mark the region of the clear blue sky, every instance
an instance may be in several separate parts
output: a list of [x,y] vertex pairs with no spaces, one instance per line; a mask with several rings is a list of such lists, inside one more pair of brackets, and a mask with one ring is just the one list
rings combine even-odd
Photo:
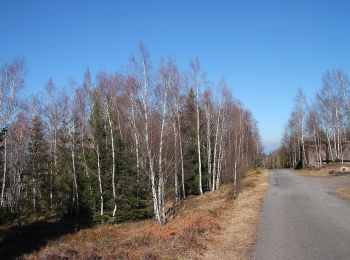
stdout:
[[0,4],[0,64],[19,56],[25,57],[28,69],[25,94],[34,93],[42,89],[48,78],[52,77],[59,86],[66,86],[69,76],[79,81],[88,65],[94,74],[99,70],[116,71],[125,71],[129,62],[129,55],[136,52],[139,41],[143,41],[150,51],[154,64],[158,63],[160,57],[174,56],[181,70],[187,70],[190,59],[198,56],[209,80],[218,81],[221,76],[225,77],[233,92],[253,113],[259,124],[264,144],[269,149],[278,143],[293,104],[293,97],[298,87],[302,87],[311,99],[321,84],[322,74],[328,69],[341,67],[350,74],[350,2],[346,0],[302,1],[165,1],[32,1],[2,0]]

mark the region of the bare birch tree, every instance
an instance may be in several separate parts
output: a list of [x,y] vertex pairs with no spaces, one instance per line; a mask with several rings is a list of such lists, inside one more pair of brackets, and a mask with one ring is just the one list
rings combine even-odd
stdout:
[[212,122],[212,107],[211,94],[210,90],[206,90],[204,94],[205,105],[206,125],[207,148],[207,161],[209,185],[209,187],[212,187],[212,159],[211,138],[212,132],[211,128]]
[[149,175],[151,183],[152,196],[154,213],[157,221],[161,223],[161,218],[159,208],[159,204],[157,191],[156,186],[156,177],[154,169],[154,162],[153,153],[151,148],[149,128],[149,104],[150,79],[151,62],[149,56],[149,54],[144,45],[141,43],[139,48],[140,54],[140,61],[137,61],[136,58],[132,57],[132,61],[136,75],[135,77],[141,87],[141,96],[143,108],[143,112],[144,128],[143,135],[145,142],[146,148],[146,152],[148,157],[149,171]]
[[200,104],[200,87],[202,83],[201,81],[201,77],[200,72],[201,74],[199,61],[200,60],[196,59],[192,61],[191,62],[191,63],[193,87],[196,91],[196,105],[197,131],[196,136],[197,134],[197,140],[198,160],[198,165],[199,185],[199,192],[201,196],[203,194],[202,181],[202,171],[201,152],[200,131],[200,108],[199,110]]
[[4,207],[4,198],[7,178],[7,134],[6,134],[16,101],[17,94],[19,89],[23,86],[24,82],[24,75],[25,71],[24,66],[24,59],[17,59],[12,62],[3,66],[0,70],[0,98],[1,124],[1,130],[4,134],[3,139],[3,173],[1,194],[0,203],[0,207]]

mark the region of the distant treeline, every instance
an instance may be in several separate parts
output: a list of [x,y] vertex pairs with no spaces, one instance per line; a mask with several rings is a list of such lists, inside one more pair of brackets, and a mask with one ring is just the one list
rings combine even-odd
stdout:
[[[348,78],[345,72],[340,69],[328,71],[323,75],[323,84],[312,103],[308,105],[305,95],[300,88],[295,98],[295,106],[289,118],[282,140],[282,147],[277,151],[279,159],[278,161],[282,166],[293,167],[301,167],[310,166],[321,167],[324,161],[331,162],[340,162],[344,160],[343,144],[350,140],[350,86]],[[313,154],[306,154],[305,144],[313,147],[306,152]],[[314,158],[312,166],[308,160],[309,157]]]

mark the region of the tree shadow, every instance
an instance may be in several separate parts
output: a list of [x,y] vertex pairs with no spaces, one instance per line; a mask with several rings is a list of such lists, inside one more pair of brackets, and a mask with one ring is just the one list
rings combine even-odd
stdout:
[[17,258],[21,259],[22,254],[27,254],[39,249],[50,241],[58,238],[63,235],[70,233],[74,233],[79,228],[73,223],[68,223],[62,220],[54,222],[50,222],[46,220],[37,221],[19,228],[18,226],[13,226],[6,230],[4,238],[0,243],[0,259],[13,259]]

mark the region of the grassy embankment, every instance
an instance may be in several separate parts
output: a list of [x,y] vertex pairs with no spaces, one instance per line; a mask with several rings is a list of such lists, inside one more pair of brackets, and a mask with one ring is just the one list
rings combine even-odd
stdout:
[[[335,164],[327,164],[319,168],[313,167],[295,170],[298,174],[305,176],[320,177],[330,177],[335,173],[339,171],[340,171],[341,166],[343,166],[342,164],[338,163],[333,163]],[[349,165],[343,165],[345,166],[349,167]]]
[[258,221],[264,196],[268,187],[267,170],[261,170],[248,173],[246,178],[242,180],[238,199],[232,200],[231,185],[225,185],[217,191],[206,193],[202,196],[191,197],[186,200],[181,208],[179,215],[164,226],[159,226],[155,221],[151,220],[107,226],[100,226],[64,235],[47,243],[38,250],[23,256],[27,259],[173,259],[190,258],[213,259],[248,259],[251,248],[254,243]]

